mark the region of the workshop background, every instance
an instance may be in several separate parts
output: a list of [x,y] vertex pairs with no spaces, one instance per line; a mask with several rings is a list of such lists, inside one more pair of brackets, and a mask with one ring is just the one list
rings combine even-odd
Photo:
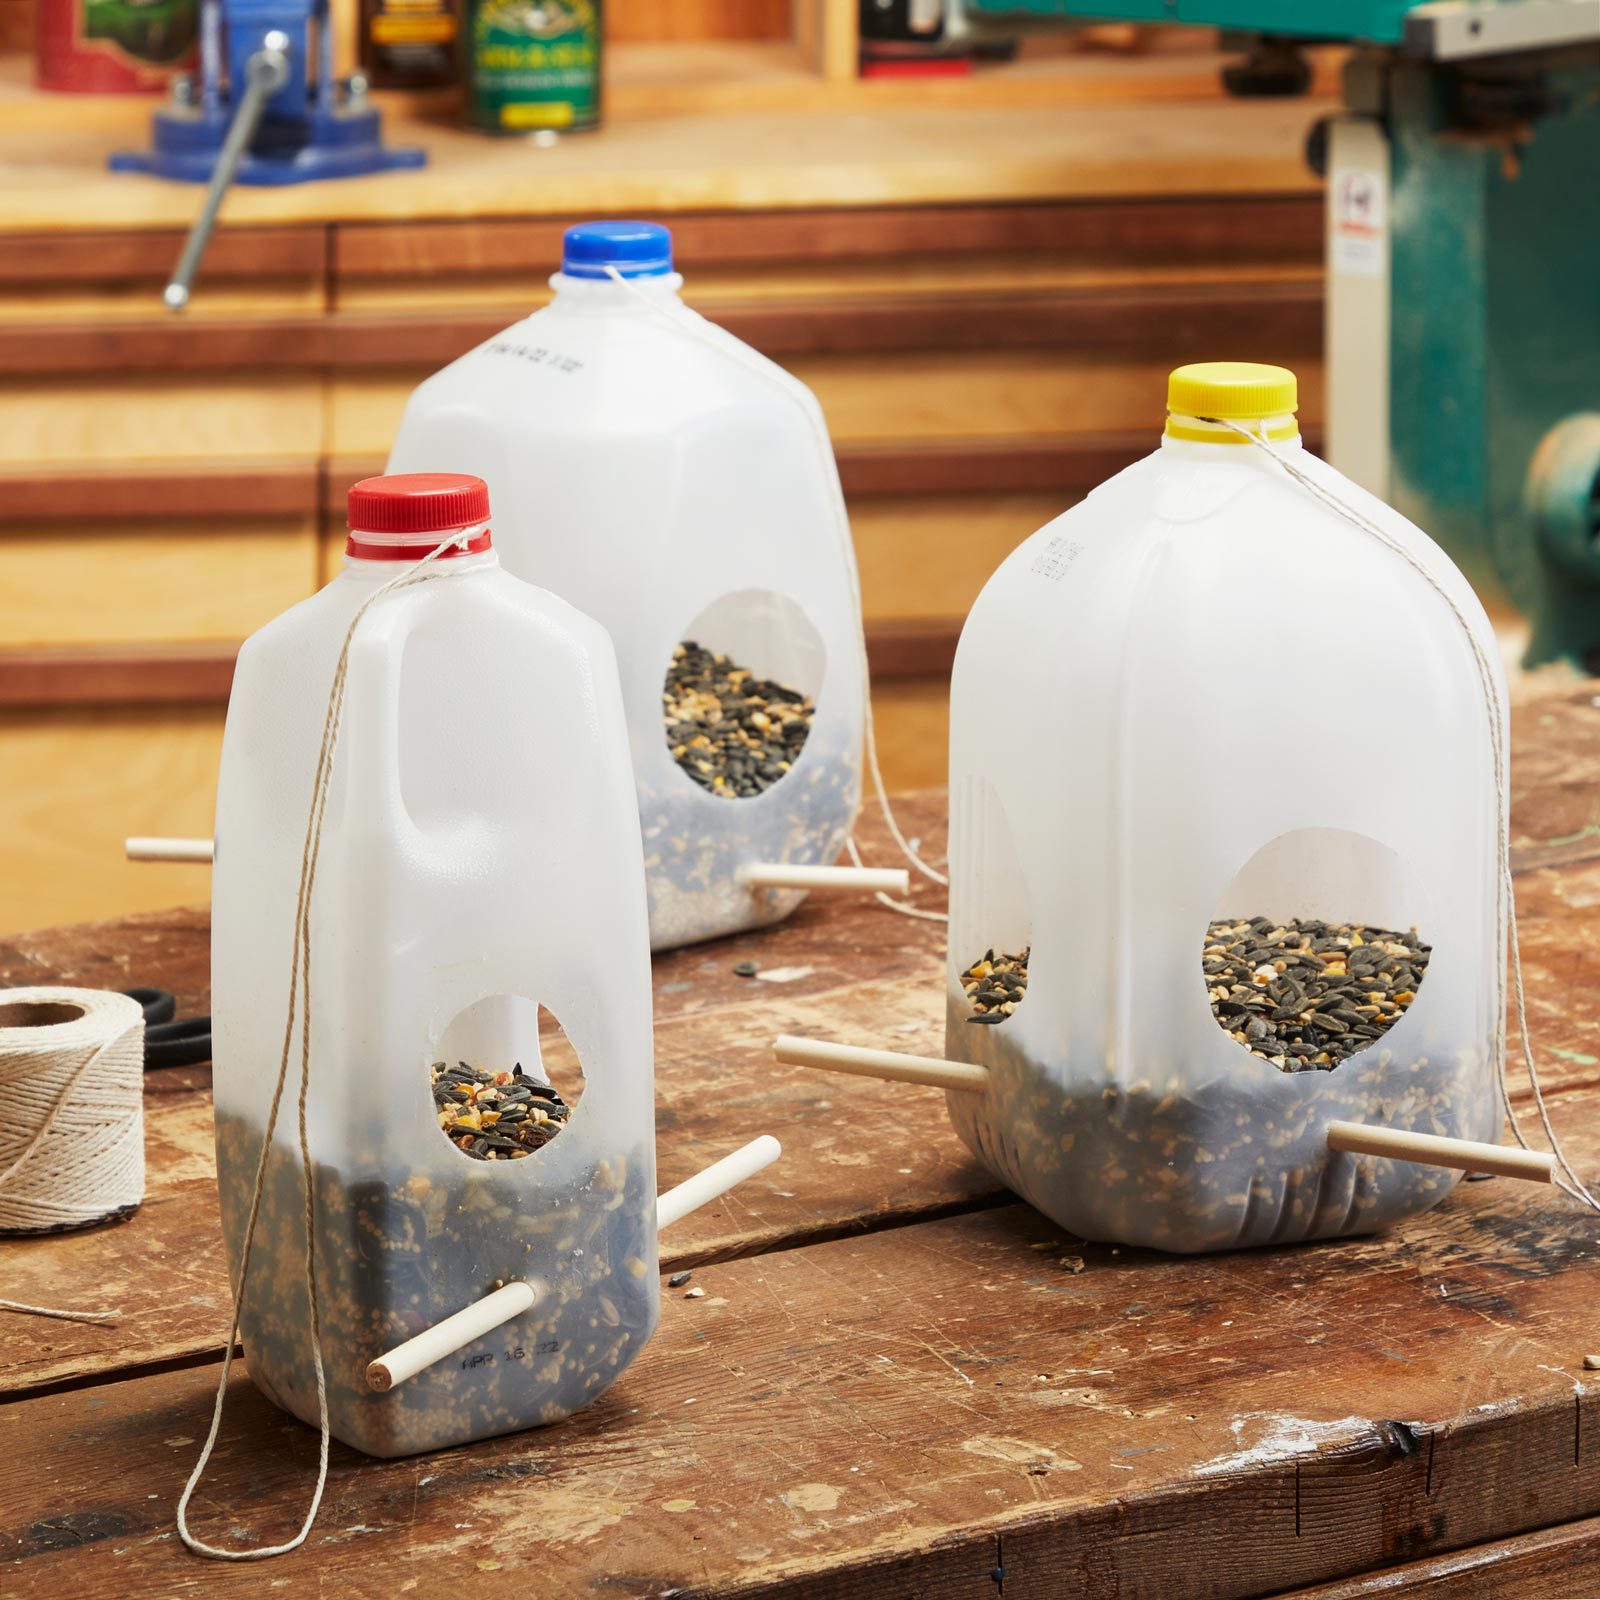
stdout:
[[[1258,82],[1223,87],[1247,56],[1211,29],[1120,24],[1021,31],[980,49],[917,49],[918,5],[894,0],[903,39],[874,42],[852,0],[615,0],[606,7],[604,126],[539,147],[464,130],[451,89],[376,92],[391,142],[425,144],[430,164],[414,173],[229,192],[187,312],[173,317],[160,300],[202,190],[106,169],[107,152],[149,144],[150,97],[46,93],[33,85],[34,0],[0,0],[0,273],[0,834],[0,928],[37,925],[206,899],[206,867],[123,863],[125,834],[208,835],[231,662],[242,637],[327,580],[339,561],[348,483],[381,469],[406,396],[421,378],[546,299],[564,225],[593,216],[639,215],[671,224],[688,302],[801,377],[818,394],[832,431],[856,537],[883,764],[892,790],[944,781],[947,677],[962,618],[988,575],[1017,542],[1155,443],[1167,370],[1217,355],[1282,363],[1297,371],[1307,443],[1324,448],[1325,182],[1307,161],[1319,125],[1339,112],[1348,47],[1328,42],[1254,61]],[[1492,342],[1466,339],[1475,314],[1515,286],[1517,262],[1485,244],[1477,290],[1453,236],[1432,241],[1433,280],[1417,277],[1411,293],[1453,298],[1446,326],[1481,379],[1485,363],[1524,347],[1552,357],[1525,300]],[[1447,515],[1468,520],[1451,552],[1481,579],[1519,652],[1526,634],[1492,576],[1490,486],[1455,484]],[[1486,161],[1509,176],[1518,142],[1497,125],[1448,149],[1465,190]],[[1592,349],[1599,314],[1569,267],[1560,362],[1572,368]],[[1351,361],[1356,430],[1388,426],[1381,377]],[[342,0],[331,29],[337,72],[353,71],[361,18]],[[1600,212],[1577,204],[1538,223],[1544,255]],[[1495,218],[1463,192],[1480,240],[1534,227],[1532,218]],[[1581,567],[1593,525],[1571,508],[1561,529]],[[1517,442],[1505,470],[1520,484],[1531,446]],[[1526,126],[1540,109],[1517,100],[1507,115]],[[1597,180],[1574,163],[1575,202]]]

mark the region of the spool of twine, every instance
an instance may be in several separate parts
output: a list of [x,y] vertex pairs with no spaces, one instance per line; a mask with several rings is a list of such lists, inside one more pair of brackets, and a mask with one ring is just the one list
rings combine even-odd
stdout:
[[0,1235],[55,1232],[84,1226],[135,1210],[144,1198],[144,1166],[142,1101],[144,1052],[143,1010],[135,1000],[113,992],[61,986],[0,990]]

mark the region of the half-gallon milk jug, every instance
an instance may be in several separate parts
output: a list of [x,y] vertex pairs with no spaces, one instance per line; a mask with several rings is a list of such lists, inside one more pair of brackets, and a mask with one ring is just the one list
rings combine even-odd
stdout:
[[551,589],[606,626],[615,644],[632,746],[649,886],[651,941],[659,949],[776,921],[799,904],[798,891],[749,888],[740,874],[757,863],[830,864],[844,844],[859,805],[865,674],[854,559],[836,469],[821,413],[809,389],[681,303],[667,229],[648,223],[599,223],[569,229],[553,302],[426,380],[409,399],[389,470],[464,470],[488,480],[496,509],[495,541],[508,570]]
[[[560,1419],[602,1391],[644,1346],[657,1321],[651,998],[643,870],[624,722],[610,642],[601,627],[567,603],[504,572],[493,548],[482,481],[443,474],[370,479],[352,489],[345,567],[327,587],[257,632],[241,649],[227,718],[218,797],[212,921],[216,1131],[223,1220],[235,1278],[285,1032],[296,907],[316,765],[340,649],[352,627],[342,717],[320,838],[302,1007],[310,1020],[307,1120],[321,1329],[333,1434],[366,1452],[390,1457]],[[241,1317],[249,1374],[280,1406],[316,1424],[305,1278],[304,1180],[295,1113],[301,1066],[297,1041],[266,1170]],[[367,1362],[512,1279],[535,1279],[543,1295],[526,1313],[388,1393],[372,1393],[363,1378]],[[355,618],[377,590],[453,535],[464,540]],[[545,1028],[541,1047],[541,1006],[566,1029]]]
[[[1492,628],[1464,578],[1425,534],[1300,447],[1294,376],[1280,368],[1217,363],[1173,373],[1161,446],[1021,544],[983,589],[959,641],[951,703],[951,884],[947,1056],[990,1068],[990,1093],[950,1093],[949,1110],[964,1141],[1003,1181],[1064,1227],[1090,1239],[1192,1251],[1373,1231],[1441,1200],[1457,1176],[1436,1166],[1328,1151],[1326,1125],[1335,1119],[1483,1141],[1497,1136],[1504,958],[1496,888],[1500,810],[1491,739],[1504,733],[1504,688]],[[1335,499],[1375,525],[1376,535],[1338,511]]]

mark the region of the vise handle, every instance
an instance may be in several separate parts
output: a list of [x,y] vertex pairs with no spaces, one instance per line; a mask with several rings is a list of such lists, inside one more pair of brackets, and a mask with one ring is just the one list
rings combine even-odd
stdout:
[[290,42],[287,35],[275,29],[265,34],[261,47],[249,57],[245,90],[238,102],[215,165],[199,214],[191,227],[175,270],[162,295],[167,307],[176,312],[186,308],[201,256],[213,229],[224,196],[245,151],[254,136],[269,98],[288,82]]

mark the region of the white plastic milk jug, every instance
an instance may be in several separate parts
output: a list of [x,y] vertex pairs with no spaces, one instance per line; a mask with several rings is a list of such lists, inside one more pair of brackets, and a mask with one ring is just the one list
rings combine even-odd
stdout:
[[[644,1346],[657,1321],[651,993],[643,871],[625,729],[610,641],[596,622],[500,569],[482,481],[448,474],[370,479],[352,489],[345,567],[327,587],[257,632],[241,649],[227,718],[217,808],[212,957],[217,1152],[223,1219],[235,1280],[285,1028],[294,922],[313,780],[336,663],[353,619],[376,591],[453,534],[466,541],[375,602],[355,625],[310,914],[308,1139],[316,1221],[317,1284],[332,1433],[365,1452],[391,1457],[559,1419],[600,1393]],[[250,1376],[285,1410],[317,1423],[305,1282],[304,1180],[296,1125],[297,1043],[267,1167],[241,1317]],[[532,1309],[387,1394],[370,1391],[366,1363],[509,1280],[542,1286]],[[582,1097],[558,1032],[539,1033],[540,1006],[560,1021],[582,1072]]]
[[[951,884],[947,1056],[990,1068],[990,1093],[950,1093],[949,1110],[964,1141],[1002,1180],[1063,1226],[1089,1239],[1194,1251],[1373,1231],[1441,1200],[1457,1176],[1438,1167],[1328,1151],[1326,1124],[1340,1119],[1481,1141],[1497,1136],[1504,958],[1496,890],[1500,807],[1490,739],[1505,727],[1505,692],[1492,628],[1464,578],[1422,532],[1300,447],[1294,376],[1280,368],[1216,363],[1173,373],[1161,446],[1021,544],[987,584],[967,621],[954,666],[951,713]],[[1396,549],[1319,497],[1318,490],[1368,518]]]
[[751,889],[742,875],[756,864],[830,864],[843,846],[859,805],[865,675],[856,573],[837,472],[819,406],[803,384],[682,304],[667,229],[649,223],[602,223],[569,228],[553,301],[428,379],[410,397],[389,469],[473,472],[488,480],[496,509],[495,541],[508,570],[548,587],[606,626],[616,646],[643,826],[653,948],[666,948],[780,920],[803,898],[796,890]]

